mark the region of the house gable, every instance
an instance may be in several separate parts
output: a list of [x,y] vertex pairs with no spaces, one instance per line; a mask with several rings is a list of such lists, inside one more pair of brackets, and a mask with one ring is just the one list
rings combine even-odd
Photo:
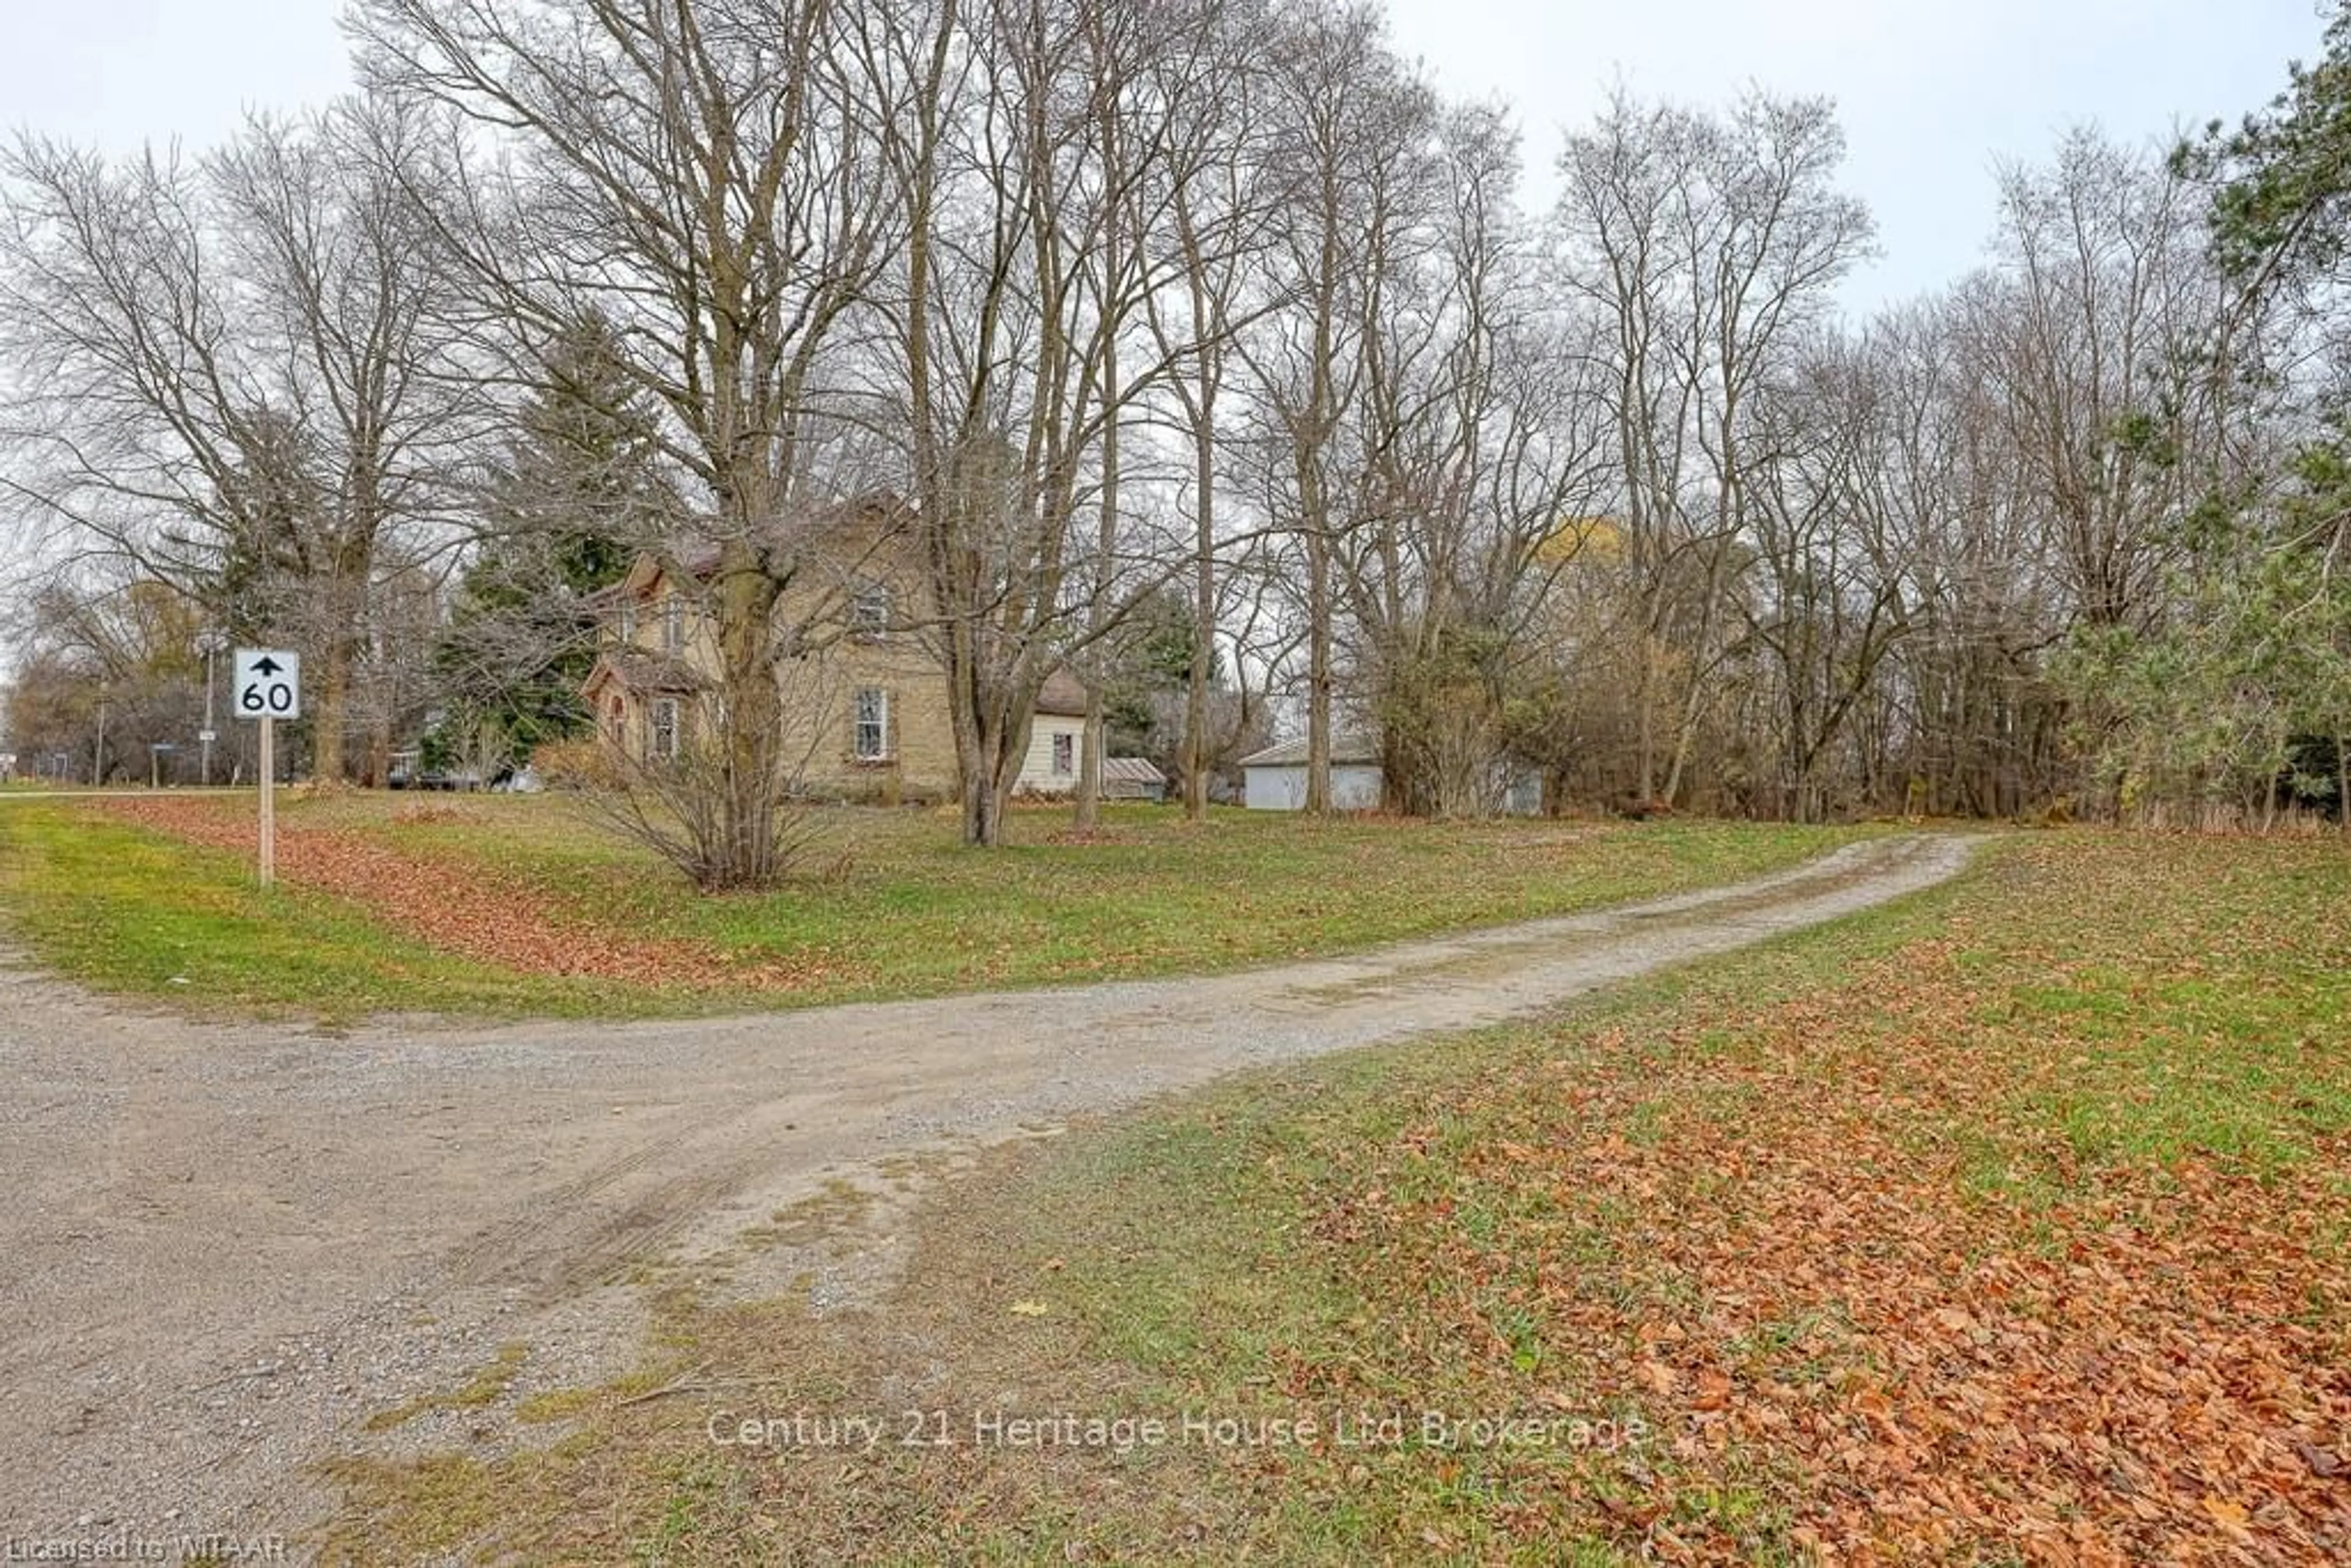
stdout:
[[[945,667],[929,632],[929,580],[908,510],[885,496],[825,508],[800,520],[791,542],[797,563],[778,601],[775,665],[786,725],[785,754],[811,793],[895,798],[913,791],[949,796],[960,788]],[[722,669],[705,589],[717,559],[716,549],[682,555],[641,554],[600,605],[600,658],[583,688],[606,737],[643,756],[653,699],[691,696],[702,718],[692,729],[707,734],[725,722],[715,700]],[[1063,789],[1073,788],[1082,748],[1086,693],[1066,670],[1055,670],[1040,695],[1032,748],[1040,758],[1040,781],[1055,784],[1053,736],[1061,732],[1071,770]],[[680,618],[673,644],[664,640],[672,615]]]

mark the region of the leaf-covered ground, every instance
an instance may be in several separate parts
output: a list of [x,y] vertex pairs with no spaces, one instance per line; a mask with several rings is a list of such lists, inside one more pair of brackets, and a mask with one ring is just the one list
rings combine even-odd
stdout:
[[[1982,888],[2016,896],[1963,904],[1945,935],[1909,942],[1836,984],[1756,1008],[1602,1030],[1571,1056],[1469,1082],[1323,1178],[1318,1229],[1362,1288],[1418,1282],[1377,1378],[1395,1386],[1460,1383],[1520,1396],[1544,1367],[1564,1372],[1581,1401],[1637,1405],[1673,1437],[1653,1469],[1551,1487],[1525,1474],[1474,1523],[1507,1539],[1562,1512],[1616,1543],[1703,1558],[1792,1547],[1840,1559],[2072,1563],[2351,1561],[2351,924],[2341,849],[2145,842],[2049,845],[2012,855]],[[1300,1382],[1325,1399],[1364,1396],[1366,1380],[1346,1364],[1304,1368]]]
[[[687,985],[733,979],[784,990],[798,977],[773,971],[732,975],[723,956],[701,944],[650,937],[622,928],[563,917],[540,898],[460,866],[412,854],[350,829],[304,824],[297,812],[277,832],[277,865],[284,879],[350,901],[442,951],[525,973]],[[215,798],[159,796],[106,800],[106,814],[178,840],[221,850],[249,851],[255,840],[256,824]]]
[[[2342,843],[2134,838],[2081,832],[2006,841],[1953,887],[1572,1010],[1555,1021],[1295,1070],[995,1163],[935,1207],[903,1287],[868,1313],[681,1306],[664,1333],[685,1392],[653,1404],[588,1395],[554,1449],[354,1473],[356,1515],[382,1541],[417,1541],[420,1519],[502,1518],[492,1540],[524,1561],[638,1552],[666,1562],[1058,1561],[2321,1563],[2351,1561],[2351,862]],[[706,1423],[718,1407],[768,1413],[943,1410],[1317,1420],[1316,1439],[1274,1445],[747,1450],[713,1444]],[[1546,1423],[1553,1441],[1425,1440],[1428,1414]],[[1333,1419],[1394,1416],[1400,1440],[1340,1444]]]
[[1312,1399],[1343,1401],[1414,1387],[1508,1406],[1563,1390],[1578,1406],[1641,1409],[1668,1440],[1614,1469],[1498,1465],[1465,1511],[1416,1490],[1400,1499],[1396,1521],[1461,1541],[1526,1544],[1558,1528],[1669,1557],[2101,1563],[2351,1560],[2351,859],[2341,845],[2078,837],[2016,846],[1949,903],[1949,919],[1823,983],[1749,1006],[1711,987],[1666,1017],[1630,1019],[1422,1092],[1395,1134],[1322,1145],[1311,1228],[1355,1292],[1389,1304],[1370,1360],[1310,1358],[1290,1380]]
[[[50,965],[99,988],[154,991],[190,1004],[296,1009],[633,1015],[753,1009],[1223,969],[1551,915],[1739,879],[1791,865],[1871,831],[1710,823],[1311,821],[1285,815],[1220,810],[1203,825],[1160,808],[1119,808],[1083,839],[1066,833],[1067,807],[1021,811],[1014,846],[979,852],[961,846],[953,816],[917,811],[826,810],[801,873],[771,893],[705,898],[649,853],[610,834],[562,797],[423,797],[351,792],[284,800],[279,812],[281,897],[260,898],[252,887],[253,798],[247,793],[11,805],[0,827],[0,904],[16,939]],[[318,941],[300,964],[279,959],[332,926],[354,940]],[[270,963],[235,961],[266,946]]]

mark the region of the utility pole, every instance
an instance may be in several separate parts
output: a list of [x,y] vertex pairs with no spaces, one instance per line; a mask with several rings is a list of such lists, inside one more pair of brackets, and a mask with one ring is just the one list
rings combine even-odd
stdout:
[[214,659],[225,644],[225,634],[215,628],[208,628],[198,635],[197,645],[204,659],[205,677],[205,704],[204,727],[200,733],[200,782],[204,788],[211,786],[210,768],[213,746],[216,737],[214,723]]

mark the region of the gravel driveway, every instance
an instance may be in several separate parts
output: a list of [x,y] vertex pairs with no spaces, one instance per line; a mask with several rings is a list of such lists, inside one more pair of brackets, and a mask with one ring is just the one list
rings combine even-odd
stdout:
[[529,1344],[532,1375],[553,1385],[613,1375],[639,1351],[643,1304],[628,1277],[645,1261],[711,1257],[774,1209],[897,1155],[1002,1139],[1257,1065],[1499,1020],[1609,983],[1859,910],[1941,881],[1965,863],[1968,840],[1916,834],[1868,841],[1765,879],[1597,913],[1222,977],[835,1008],[770,1016],[604,1026],[547,1022],[467,1030],[383,1025],[337,1038],[285,1027],[200,1025],[102,1003],[18,967],[0,976],[0,1539],[150,1539],[297,1530],[326,1503],[308,1467],[352,1442],[368,1416],[457,1384],[507,1343]]

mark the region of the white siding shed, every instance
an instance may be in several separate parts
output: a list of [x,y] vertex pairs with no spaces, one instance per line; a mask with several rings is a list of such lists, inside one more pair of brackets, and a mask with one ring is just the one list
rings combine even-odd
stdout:
[[1029,746],[1016,788],[1021,793],[1042,795],[1064,795],[1075,792],[1082,762],[1085,727],[1083,717],[1039,711],[1034,716]]
[[1033,796],[1064,796],[1075,793],[1084,760],[1086,691],[1066,669],[1055,670],[1044,684],[1033,715],[1029,744],[1015,787],[1016,793]]
[[[1307,741],[1301,739],[1270,747],[1240,760],[1245,784],[1244,802],[1249,810],[1303,810],[1307,790]],[[1373,810],[1381,807],[1384,779],[1375,746],[1360,737],[1345,737],[1332,738],[1331,786],[1334,810]]]

